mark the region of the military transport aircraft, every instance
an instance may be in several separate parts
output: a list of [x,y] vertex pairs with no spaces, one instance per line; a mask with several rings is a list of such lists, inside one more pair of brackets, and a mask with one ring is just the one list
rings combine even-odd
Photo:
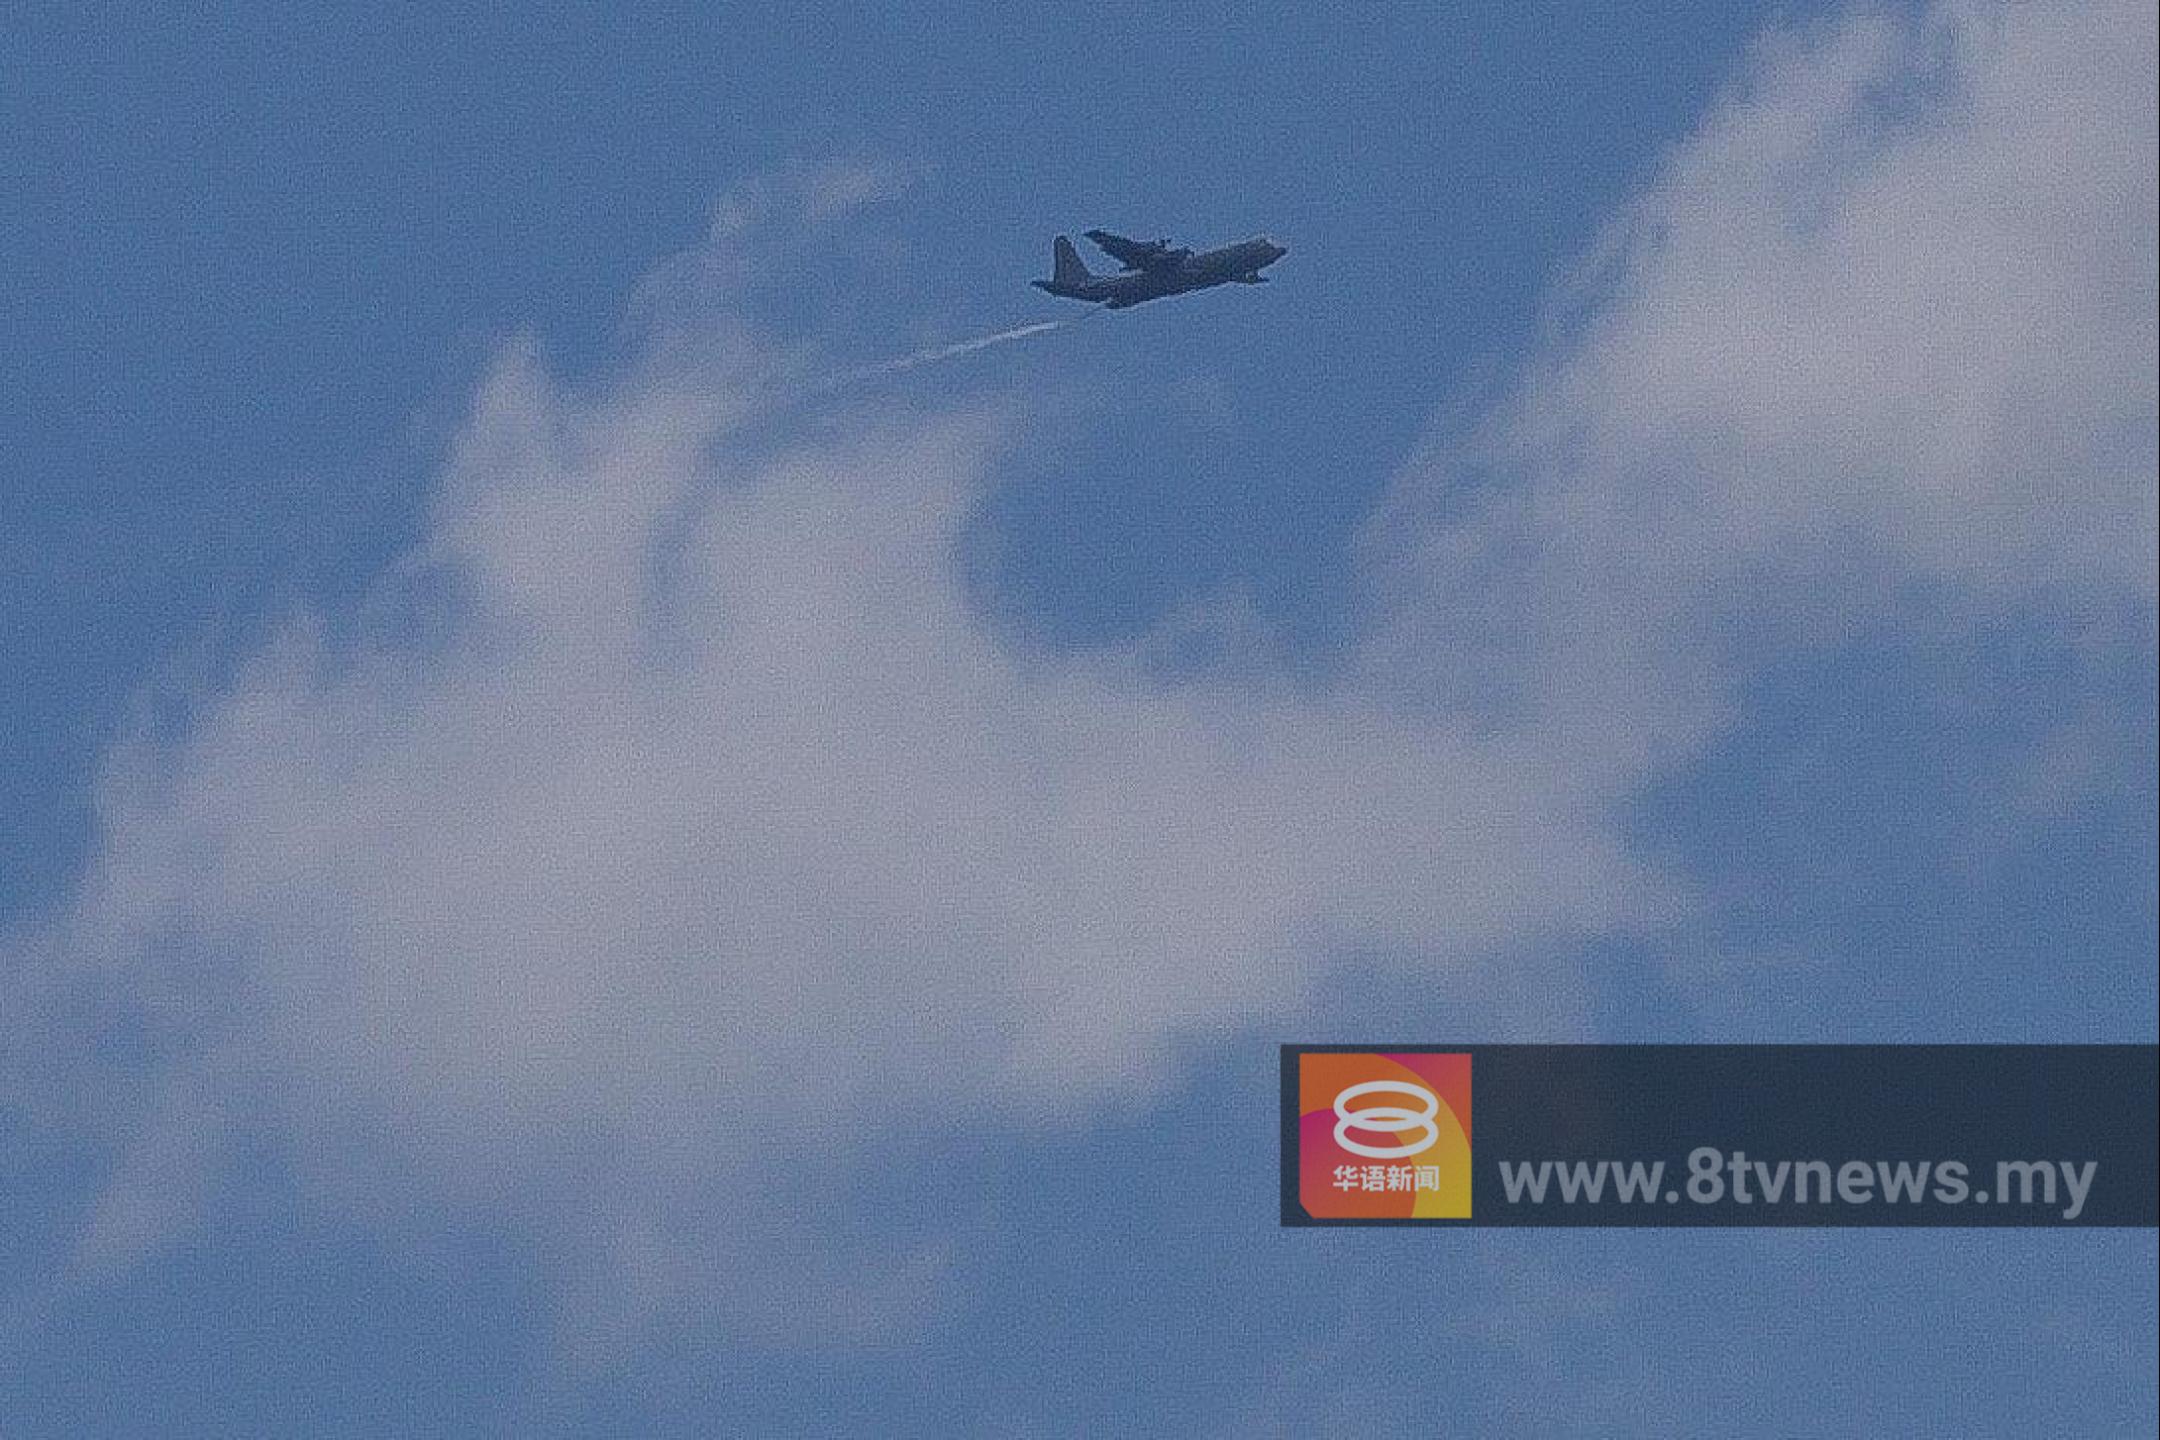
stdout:
[[1088,269],[1070,240],[1061,234],[1054,242],[1054,271],[1052,279],[1031,281],[1034,286],[1057,296],[1099,303],[1110,309],[1123,308],[1150,300],[1227,283],[1256,284],[1266,282],[1260,271],[1286,254],[1287,249],[1263,237],[1197,253],[1188,248],[1171,246],[1167,240],[1136,241],[1099,229],[1086,231],[1085,236],[1122,265],[1121,273],[1098,275]]

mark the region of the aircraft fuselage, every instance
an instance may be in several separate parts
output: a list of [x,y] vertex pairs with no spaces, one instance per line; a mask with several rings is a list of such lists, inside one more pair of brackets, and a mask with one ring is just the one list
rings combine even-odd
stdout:
[[1186,256],[1169,263],[1108,274],[1079,273],[1030,283],[1054,295],[1100,304],[1111,309],[1124,308],[1151,300],[1230,283],[1256,284],[1265,281],[1260,271],[1286,255],[1287,249],[1261,236],[1235,244]]

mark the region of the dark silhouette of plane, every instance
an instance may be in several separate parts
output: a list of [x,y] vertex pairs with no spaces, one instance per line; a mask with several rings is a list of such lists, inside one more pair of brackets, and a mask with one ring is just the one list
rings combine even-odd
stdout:
[[1124,308],[1150,300],[1229,283],[1252,284],[1266,283],[1260,271],[1286,254],[1287,249],[1262,236],[1198,254],[1186,247],[1172,247],[1167,240],[1135,241],[1097,228],[1084,234],[1123,267],[1120,273],[1101,275],[1090,272],[1070,240],[1061,234],[1054,242],[1054,277],[1030,283],[1052,295],[1098,303],[1110,309]]

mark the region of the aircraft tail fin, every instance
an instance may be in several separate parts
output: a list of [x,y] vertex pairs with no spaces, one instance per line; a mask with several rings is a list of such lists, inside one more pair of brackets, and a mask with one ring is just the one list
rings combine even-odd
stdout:
[[1059,286],[1075,286],[1082,285],[1095,278],[1085,265],[1071,241],[1065,235],[1058,235],[1054,243],[1054,260],[1053,283]]

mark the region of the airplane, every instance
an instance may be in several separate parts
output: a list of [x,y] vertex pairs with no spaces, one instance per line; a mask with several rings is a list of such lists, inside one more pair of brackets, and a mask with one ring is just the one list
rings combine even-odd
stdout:
[[1124,308],[1150,300],[1229,283],[1256,284],[1267,282],[1260,271],[1289,252],[1263,236],[1197,254],[1189,248],[1171,246],[1167,240],[1136,241],[1097,228],[1083,233],[1123,267],[1120,273],[1098,275],[1089,270],[1068,238],[1060,234],[1054,241],[1054,277],[1030,282],[1033,286],[1056,296],[1101,304],[1110,309]]

